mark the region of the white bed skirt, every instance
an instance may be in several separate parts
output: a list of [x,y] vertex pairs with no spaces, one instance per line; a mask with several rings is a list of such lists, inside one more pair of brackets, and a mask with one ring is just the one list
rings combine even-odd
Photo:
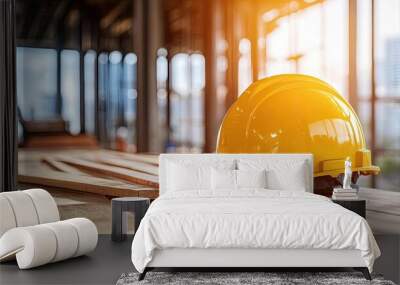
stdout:
[[363,259],[359,250],[339,250],[317,249],[220,249],[216,249],[170,248],[172,249],[155,250],[153,259],[146,267],[367,267]]

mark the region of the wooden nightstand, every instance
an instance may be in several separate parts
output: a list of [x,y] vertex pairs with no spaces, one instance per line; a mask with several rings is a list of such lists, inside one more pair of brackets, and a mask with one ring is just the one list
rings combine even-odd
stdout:
[[364,218],[366,218],[366,200],[359,199],[355,200],[336,200],[332,199],[333,202],[338,204],[345,208],[354,212],[358,214]]

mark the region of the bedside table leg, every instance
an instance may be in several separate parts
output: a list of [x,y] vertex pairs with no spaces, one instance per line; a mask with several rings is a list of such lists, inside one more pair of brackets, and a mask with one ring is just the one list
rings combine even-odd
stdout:
[[112,207],[112,240],[115,241],[119,241],[117,242],[124,240],[124,235],[126,232],[126,219],[124,211],[123,213],[122,205],[118,204],[113,204]]

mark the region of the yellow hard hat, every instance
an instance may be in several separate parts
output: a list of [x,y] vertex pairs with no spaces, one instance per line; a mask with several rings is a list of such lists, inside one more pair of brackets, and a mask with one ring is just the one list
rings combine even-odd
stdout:
[[312,153],[314,157],[314,177],[325,176],[336,177],[344,172],[344,162],[348,157],[352,162],[352,171],[365,175],[379,173],[379,167],[371,165],[371,152],[367,150],[364,136],[359,119],[350,104],[330,85],[314,77],[296,74],[285,74],[262,79],[251,84],[233,104],[225,115],[218,135],[217,148],[217,153]]

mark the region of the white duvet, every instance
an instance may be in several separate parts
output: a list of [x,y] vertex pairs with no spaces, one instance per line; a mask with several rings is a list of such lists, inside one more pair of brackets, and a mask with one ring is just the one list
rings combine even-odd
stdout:
[[155,249],[176,248],[263,248],[340,249],[359,249],[367,266],[371,272],[374,261],[381,254],[367,222],[360,216],[332,202],[326,197],[305,192],[291,191],[259,190],[254,189],[249,191],[221,192],[218,197],[204,193],[200,194],[196,191],[173,192],[165,194],[154,201],[140,224],[132,244],[132,261],[136,269],[141,273],[152,258]]

